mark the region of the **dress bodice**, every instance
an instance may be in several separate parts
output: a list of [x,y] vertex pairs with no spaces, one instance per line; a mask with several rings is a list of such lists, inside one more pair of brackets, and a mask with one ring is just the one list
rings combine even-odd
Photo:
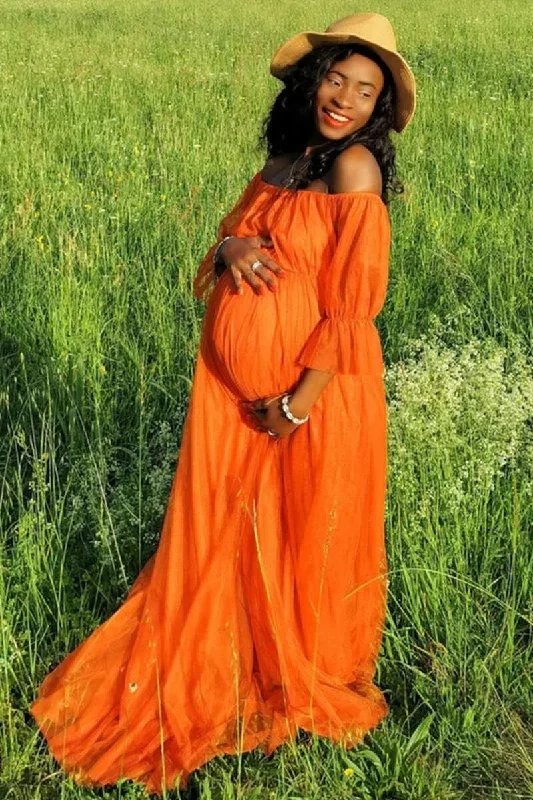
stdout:
[[[228,385],[235,396],[253,397],[284,390],[298,380],[302,367],[349,374],[383,374],[383,361],[379,334],[373,321],[383,306],[387,289],[390,230],[387,208],[379,196],[370,192],[358,192],[329,194],[318,191],[289,189],[268,184],[258,172],[248,184],[236,204],[220,223],[217,239],[201,263],[194,281],[194,296],[208,301],[202,340],[206,358],[211,357],[219,373],[226,375]],[[226,235],[245,236],[269,235],[274,245],[264,249],[284,271],[285,278],[277,281],[277,290],[257,295],[246,281],[242,281],[244,296],[236,294],[229,269],[216,283],[212,258],[217,243]],[[248,366],[254,360],[269,367],[251,373]]]
[[332,273],[338,264],[337,278],[347,277],[348,264],[352,264],[350,280],[337,287],[338,291],[354,291],[359,314],[374,317],[379,313],[384,302],[388,280],[388,263],[391,235],[388,211],[380,196],[372,192],[325,193],[320,191],[288,189],[265,182],[258,171],[248,184],[235,205],[219,224],[217,242],[212,246],[198,269],[194,285],[195,297],[207,299],[213,284],[212,255],[217,243],[226,235],[242,236],[267,235],[273,240],[273,248],[265,248],[283,269],[302,273],[316,280],[318,294],[325,280],[334,280]]

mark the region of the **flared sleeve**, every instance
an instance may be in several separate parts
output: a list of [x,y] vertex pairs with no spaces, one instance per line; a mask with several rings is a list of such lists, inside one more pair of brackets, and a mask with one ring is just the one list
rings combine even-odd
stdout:
[[317,278],[317,288],[321,318],[305,343],[297,359],[298,365],[335,373],[350,374],[368,373],[383,374],[384,367],[379,333],[373,321],[382,309],[386,296],[391,235],[389,216],[386,206],[378,195],[370,192],[331,195],[328,201],[333,203],[335,239],[333,252],[320,267]]
[[258,174],[256,174],[247,185],[233,207],[228,213],[220,222],[217,229],[217,237],[215,242],[211,246],[200,263],[193,281],[193,296],[206,302],[215,284],[215,277],[214,273],[213,258],[215,250],[220,241],[226,236],[230,235],[240,221],[242,215],[253,195],[255,191]]

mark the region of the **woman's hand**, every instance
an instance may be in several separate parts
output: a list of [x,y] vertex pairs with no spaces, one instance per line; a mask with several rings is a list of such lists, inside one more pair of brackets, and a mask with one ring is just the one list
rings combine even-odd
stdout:
[[[268,237],[259,235],[249,237],[239,237],[233,236],[222,244],[219,250],[219,255],[226,264],[226,268],[230,270],[238,293],[242,294],[242,288],[241,283],[243,278],[249,283],[257,294],[262,294],[264,282],[271,291],[276,291],[276,284],[271,272],[279,278],[285,277],[281,267],[268,255],[260,250],[261,246],[272,247],[272,240]],[[262,262],[262,266],[252,272],[251,265],[258,260]]]
[[[277,438],[281,438],[289,435],[301,426],[288,420],[287,420],[279,408],[279,398],[283,395],[279,394],[269,398],[261,398],[257,400],[243,403],[250,417],[254,422],[257,429],[261,430],[268,434],[268,430],[276,434]],[[289,407],[292,413],[299,417],[305,416],[309,412],[293,408],[292,397],[289,401]]]

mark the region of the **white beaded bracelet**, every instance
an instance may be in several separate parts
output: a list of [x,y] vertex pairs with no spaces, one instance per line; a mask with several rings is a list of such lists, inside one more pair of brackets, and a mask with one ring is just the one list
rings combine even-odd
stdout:
[[300,425],[309,420],[309,413],[303,418],[298,418],[291,413],[288,406],[288,402],[292,394],[286,393],[281,397],[280,406],[283,415],[289,420],[295,424]]

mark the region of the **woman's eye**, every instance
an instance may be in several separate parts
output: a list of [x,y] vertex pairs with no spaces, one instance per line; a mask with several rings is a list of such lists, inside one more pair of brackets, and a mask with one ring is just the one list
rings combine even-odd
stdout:
[[[341,85],[341,82],[337,79],[328,78],[328,81],[339,86]],[[367,92],[361,92],[362,96],[370,98],[371,96],[371,94]]]

